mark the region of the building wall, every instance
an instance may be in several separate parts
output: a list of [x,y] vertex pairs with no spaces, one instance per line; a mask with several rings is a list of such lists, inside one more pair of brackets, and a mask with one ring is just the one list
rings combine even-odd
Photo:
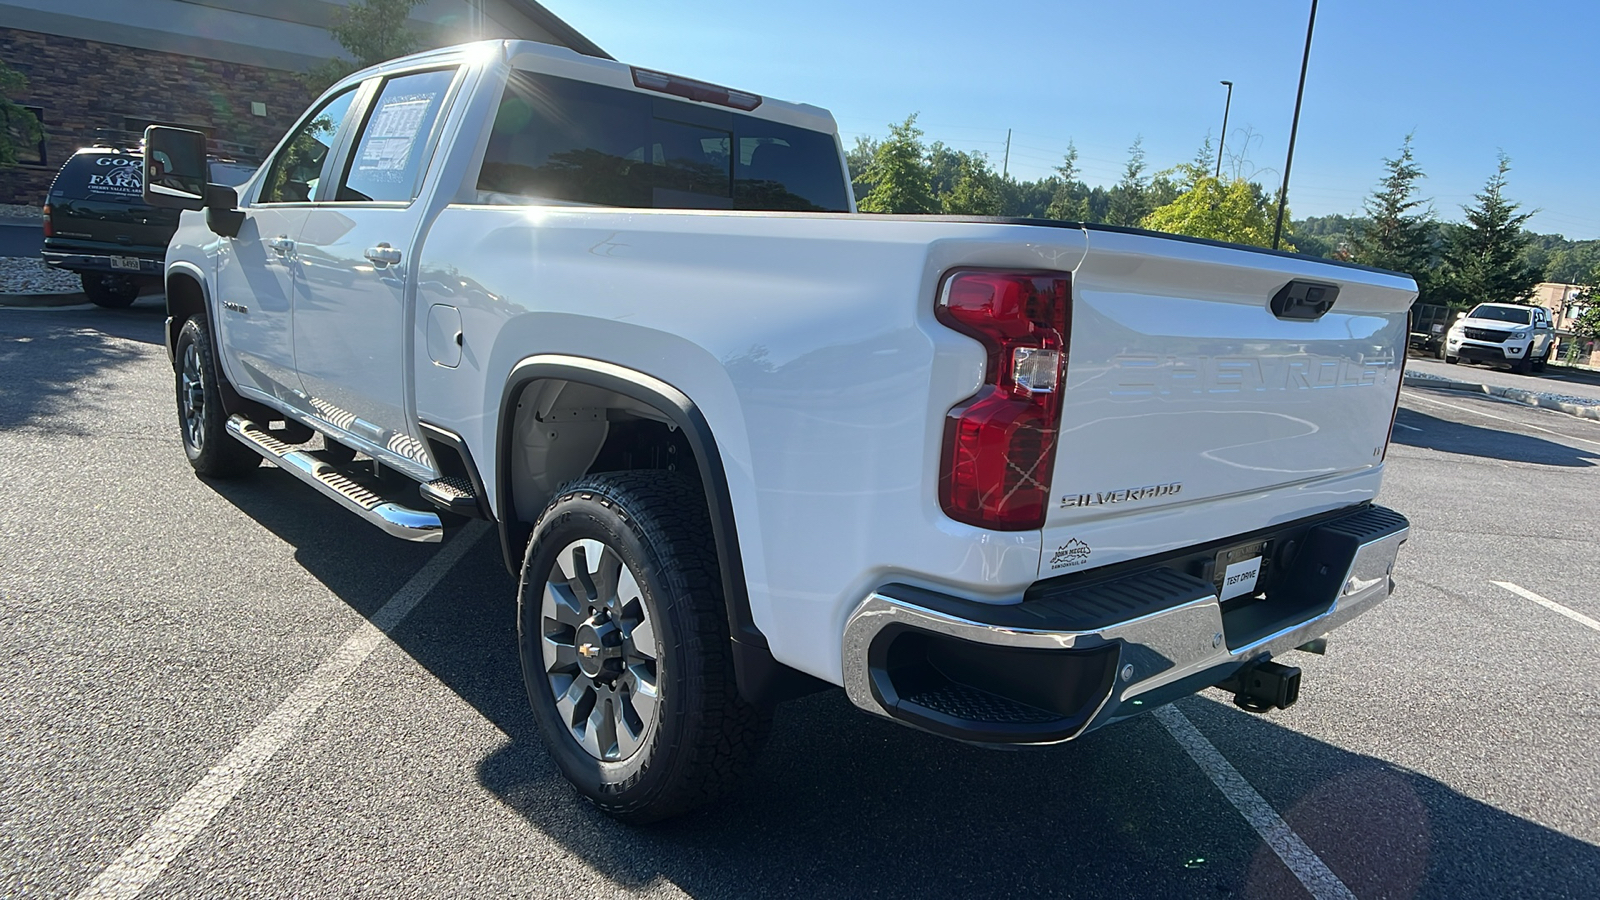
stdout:
[[[76,148],[94,143],[98,127],[122,131],[132,118],[197,127],[222,140],[253,146],[267,154],[313,99],[294,72],[0,27],[0,58],[29,79],[28,88],[13,100],[21,105],[42,108],[46,135],[46,159],[43,165],[0,170],[0,203],[40,204],[55,173]],[[266,115],[254,115],[251,103],[263,103]]]

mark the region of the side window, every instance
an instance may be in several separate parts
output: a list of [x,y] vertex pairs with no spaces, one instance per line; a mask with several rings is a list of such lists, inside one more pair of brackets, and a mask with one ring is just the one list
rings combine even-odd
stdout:
[[449,69],[414,73],[391,77],[386,81],[370,109],[351,158],[347,173],[337,192],[336,200],[349,202],[372,201],[408,202],[415,198],[427,162],[429,140],[457,70]]
[[356,87],[353,87],[334,97],[301,123],[273,161],[257,202],[264,203],[308,202],[313,199],[338,132],[355,96]]

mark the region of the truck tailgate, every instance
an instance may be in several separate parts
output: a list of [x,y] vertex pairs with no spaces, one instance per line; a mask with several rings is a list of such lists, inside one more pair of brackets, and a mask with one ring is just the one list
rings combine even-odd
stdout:
[[[1216,514],[1226,505],[1248,502],[1274,492],[1299,494],[1301,515],[1308,495],[1329,508],[1372,498],[1314,488],[1381,466],[1403,367],[1408,311],[1417,291],[1410,278],[1319,261],[1138,234],[1090,230],[1088,254],[1073,275],[1073,306],[1060,435],[1045,528],[1041,578],[1169,549],[1179,539],[1191,544],[1229,536],[1233,517]],[[1312,282],[1338,288],[1332,309],[1314,319],[1282,318],[1271,309],[1272,297],[1291,282]],[[1154,530],[1124,527],[1134,519],[1162,522]],[[1094,533],[1117,535],[1095,545]]]

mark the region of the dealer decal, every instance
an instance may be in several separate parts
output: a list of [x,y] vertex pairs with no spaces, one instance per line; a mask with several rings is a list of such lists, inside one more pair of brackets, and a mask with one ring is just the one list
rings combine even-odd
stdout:
[[1052,570],[1079,566],[1088,561],[1092,552],[1087,544],[1077,539],[1072,539],[1054,552],[1049,565]]

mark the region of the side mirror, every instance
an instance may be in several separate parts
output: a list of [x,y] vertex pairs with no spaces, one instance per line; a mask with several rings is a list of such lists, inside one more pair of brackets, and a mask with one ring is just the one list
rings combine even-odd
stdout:
[[200,131],[161,126],[148,126],[144,132],[143,199],[151,207],[199,210],[206,206],[207,167],[206,138]]

